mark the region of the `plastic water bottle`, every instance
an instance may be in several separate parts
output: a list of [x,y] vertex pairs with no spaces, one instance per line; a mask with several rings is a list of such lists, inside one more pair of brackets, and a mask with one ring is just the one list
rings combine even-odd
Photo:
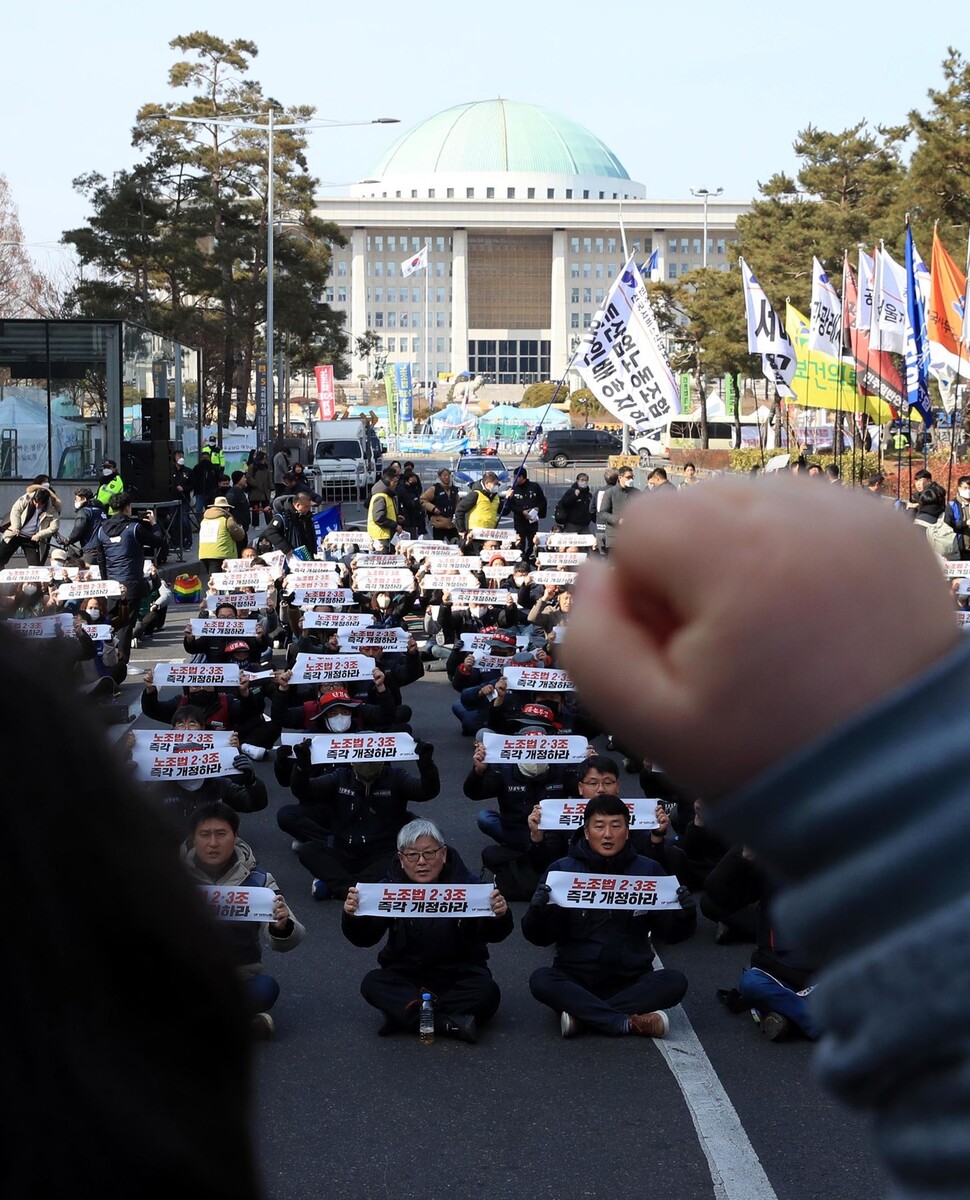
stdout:
[[431,993],[423,993],[420,1014],[419,1035],[421,1044],[432,1044],[434,1040],[434,1014]]

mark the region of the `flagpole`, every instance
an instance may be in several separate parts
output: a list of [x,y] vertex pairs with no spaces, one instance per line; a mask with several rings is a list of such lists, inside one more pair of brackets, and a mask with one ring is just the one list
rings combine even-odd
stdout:
[[[837,397],[836,420],[837,439],[833,449],[833,460],[838,468],[841,476],[843,449],[842,411],[843,379],[842,374],[844,342],[844,334],[840,327],[839,346],[839,356],[837,362]],[[840,318],[844,316],[845,300],[844,290],[845,284],[845,274],[843,265],[840,300]],[[853,458],[853,480],[854,478],[854,456]],[[847,257],[844,251],[844,264]],[[853,447],[855,438],[853,433]]]
[[426,403],[430,387],[429,364],[429,350],[430,332],[428,327],[429,317],[429,298],[430,264],[426,256],[425,267],[426,282],[425,293],[425,369],[424,392]]
[[[857,243],[857,251],[859,266],[857,277],[856,327],[860,337],[864,335],[865,341],[864,369],[861,383],[857,380],[858,391],[864,402],[870,369],[871,343],[871,326],[872,315],[870,311],[870,324],[868,329],[863,329],[858,323],[858,317],[862,302],[861,289],[862,276],[861,261],[861,256],[864,252],[863,243]],[[877,447],[877,469],[881,469],[882,445],[881,426]],[[868,426],[871,419],[867,411],[862,442],[863,456],[865,452],[865,434],[869,433]],[[877,404],[882,401],[881,388],[877,392]]]

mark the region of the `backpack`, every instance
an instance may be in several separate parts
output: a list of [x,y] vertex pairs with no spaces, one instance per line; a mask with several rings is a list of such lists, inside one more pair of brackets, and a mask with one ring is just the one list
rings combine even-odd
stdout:
[[941,515],[934,524],[924,526],[927,539],[932,549],[946,560],[957,560],[960,556],[957,534]]
[[200,578],[193,574],[180,574],[175,579],[172,587],[174,599],[177,604],[200,603],[202,595],[202,587]]

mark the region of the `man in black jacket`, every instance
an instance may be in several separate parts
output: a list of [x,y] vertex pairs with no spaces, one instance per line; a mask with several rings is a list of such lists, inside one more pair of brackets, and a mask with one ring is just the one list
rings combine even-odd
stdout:
[[589,475],[580,471],[575,481],[562,495],[556,506],[554,514],[556,523],[566,532],[585,534],[589,532],[589,528],[596,515],[595,500],[589,484]]
[[545,518],[547,513],[547,501],[542,488],[536,482],[529,480],[525,467],[519,467],[512,488],[506,503],[513,516],[513,526],[519,535],[523,558],[528,559],[532,557],[539,521]]
[[200,455],[199,460],[190,472],[191,490],[193,494],[196,513],[200,518],[210,497],[214,492],[217,482],[223,471],[211,461],[211,449],[207,446],[203,446]]
[[[103,578],[121,583],[126,591],[122,597],[113,601],[109,614],[115,630],[119,664],[128,664],[134,627],[138,619],[141,601],[149,594],[150,588],[145,576],[145,558],[162,545],[162,533],[156,523],[154,512],[148,511],[140,520],[132,517],[130,497],[122,491],[112,499],[108,518],[97,528],[95,550]],[[119,608],[123,608],[124,620],[116,623],[112,614]]]
[[299,492],[286,502],[267,527],[263,535],[276,550],[281,550],[288,556],[301,546],[308,554],[311,559],[316,552],[317,544],[317,535],[311,514],[312,498],[309,493]]
[[97,531],[106,516],[104,508],[97,502],[91,489],[83,487],[75,491],[75,518],[73,527],[63,536],[63,540],[79,550],[82,557],[87,564],[97,563]]
[[[310,892],[315,899],[336,898],[345,899],[349,888],[359,881],[375,882],[385,876],[399,830],[408,822],[408,804],[428,801],[440,793],[440,779],[431,744],[418,741],[418,778],[399,766],[368,760],[314,777],[311,770],[311,742],[307,740],[294,747],[294,764],[290,788],[301,805],[319,809],[316,825],[329,830],[331,843],[318,837],[303,843],[296,852],[303,866],[314,876]],[[278,822],[283,829],[288,828],[293,806],[286,806],[278,812]]]
[[[687,990],[687,980],[680,971],[653,968],[652,932],[669,942],[682,940],[696,928],[696,909],[686,889],[677,891],[683,910],[655,913],[608,908],[565,908],[551,903],[548,884],[541,882],[522,923],[523,935],[535,945],[557,947],[553,966],[537,969],[530,978],[530,989],[536,998],[559,1014],[562,1037],[573,1037],[586,1026],[613,1036],[632,1034],[657,1038],[665,1036],[670,1024],[665,1010],[680,1002]],[[553,863],[549,870],[601,876],[664,876],[667,872],[657,863],[638,855],[629,840],[629,811],[621,798],[604,794],[587,802],[582,831],[574,834],[567,856]]]
[[[436,1033],[474,1043],[478,1025],[489,1021],[499,1006],[500,992],[487,966],[487,943],[503,941],[513,930],[513,918],[502,895],[494,888],[489,899],[493,917],[461,918],[431,917],[414,920],[357,915],[360,893],[352,886],[345,901],[341,920],[343,935],[357,947],[374,946],[387,932],[388,940],[378,957],[380,968],[367,974],[360,987],[366,1001],[385,1015],[382,1036],[399,1030],[417,1032],[422,994],[429,991],[434,997]],[[397,837],[397,851],[385,878],[385,882],[449,886],[480,883],[431,821],[416,819],[403,827]]]
[[634,473],[631,467],[620,468],[616,484],[606,489],[599,509],[598,520],[604,527],[604,552],[608,553],[614,543],[623,519],[623,509],[639,491],[634,485]]

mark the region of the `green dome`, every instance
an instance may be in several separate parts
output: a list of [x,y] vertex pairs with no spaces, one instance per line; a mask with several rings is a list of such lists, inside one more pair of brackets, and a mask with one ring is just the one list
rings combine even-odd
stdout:
[[436,114],[402,135],[371,172],[376,178],[477,172],[583,176],[626,180],[630,179],[622,164],[603,142],[580,124],[560,114],[533,105],[510,100],[497,99],[460,104]]

